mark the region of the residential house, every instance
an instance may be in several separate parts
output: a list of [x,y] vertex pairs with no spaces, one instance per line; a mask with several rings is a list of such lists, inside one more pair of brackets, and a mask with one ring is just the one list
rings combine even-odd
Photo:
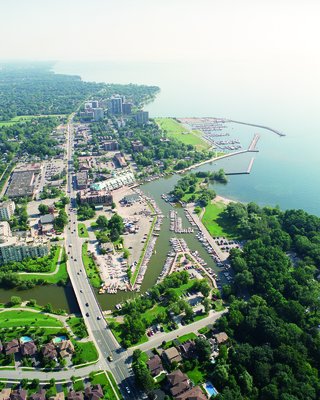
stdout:
[[6,355],[18,353],[20,349],[19,346],[19,340],[17,339],[13,339],[12,341],[6,342],[4,347],[5,349],[5,353]]
[[51,343],[47,343],[42,349],[42,351],[43,357],[51,359],[56,359],[58,355],[57,351],[54,344],[50,342]]
[[15,390],[11,391],[10,398],[10,400],[27,400],[27,390],[21,389],[17,389],[19,390]]
[[187,375],[182,372],[183,371],[179,370],[179,369],[167,375],[167,377],[169,388],[171,395],[175,397],[181,393],[182,393],[190,388],[190,382]]
[[32,341],[24,343],[21,343],[21,352],[23,356],[32,356],[36,354],[37,352],[37,348],[36,344]]
[[154,377],[158,375],[162,372],[164,371],[162,363],[160,358],[159,355],[155,355],[149,359],[147,363],[147,365],[149,369],[152,376]]
[[199,386],[195,386],[175,397],[175,400],[207,400],[207,398]]
[[29,398],[31,399],[29,400],[46,400],[46,390],[44,389],[40,389],[37,393],[31,394]]
[[64,392],[60,392],[56,393],[56,395],[49,397],[49,400],[65,400],[65,397]]
[[93,386],[85,388],[85,394],[84,392],[85,398],[87,400],[99,400],[99,399],[104,397],[104,393],[100,384],[98,384]]
[[175,347],[170,347],[162,353],[162,356],[165,361],[170,364],[171,364],[174,362],[175,362],[179,363],[182,359],[182,358],[178,351]]
[[195,345],[194,341],[190,340],[187,341],[179,346],[180,351],[182,356],[185,358],[194,358],[195,356]]
[[228,340],[228,336],[225,332],[221,332],[217,334],[215,334],[213,335],[213,339],[214,337],[216,341],[218,345],[219,345],[226,342]]
[[68,394],[67,399],[70,400],[84,400],[84,396],[82,392],[80,392],[70,391]]
[[64,358],[74,353],[75,350],[73,345],[71,341],[69,340],[65,340],[56,344],[58,351],[59,349],[60,355],[63,359]]
[[10,400],[11,388],[5,388],[0,391],[0,400]]

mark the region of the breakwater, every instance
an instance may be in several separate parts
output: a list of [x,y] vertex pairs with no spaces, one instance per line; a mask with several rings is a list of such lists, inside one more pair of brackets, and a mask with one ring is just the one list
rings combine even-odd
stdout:
[[224,121],[229,122],[250,126],[251,126],[268,130],[276,134],[281,137],[286,136],[285,134],[279,131],[267,126],[256,124],[244,122],[239,121],[235,120],[227,119]]

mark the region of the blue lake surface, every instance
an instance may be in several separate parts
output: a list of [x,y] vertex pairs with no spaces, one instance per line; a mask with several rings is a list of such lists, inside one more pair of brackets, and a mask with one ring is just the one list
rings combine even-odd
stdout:
[[[161,90],[155,101],[146,107],[152,117],[160,116],[195,117],[207,116],[222,117],[269,126],[286,134],[283,138],[259,128],[237,125],[233,125],[233,132],[244,143],[249,143],[255,133],[259,133],[261,137],[257,147],[261,152],[256,153],[251,175],[231,176],[227,185],[219,185],[215,187],[218,194],[245,202],[254,201],[262,205],[279,205],[282,209],[301,208],[313,214],[320,215],[320,122],[318,114],[320,92],[317,80],[312,78],[318,76],[317,70],[309,66],[307,72],[297,63],[292,62],[292,70],[286,70],[271,59],[265,66],[261,60],[254,63],[248,63],[244,60],[220,60],[216,63],[189,63],[185,62],[167,63],[115,63],[111,62],[85,63],[60,62],[55,65],[54,70],[59,73],[78,74],[85,80],[102,82],[151,84],[159,86]],[[230,171],[246,168],[253,154],[223,160],[213,167],[220,166]]]

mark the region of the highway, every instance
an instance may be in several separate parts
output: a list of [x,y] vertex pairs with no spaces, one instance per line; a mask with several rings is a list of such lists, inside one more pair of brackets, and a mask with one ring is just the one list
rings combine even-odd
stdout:
[[[82,314],[89,333],[96,345],[100,357],[98,365],[99,369],[110,370],[113,374],[118,385],[123,395],[128,397],[137,399],[141,397],[135,386],[133,374],[129,367],[129,361],[130,357],[127,351],[121,347],[106,324],[102,311],[86,274],[82,260],[82,246],[83,240],[78,237],[77,228],[76,199],[76,193],[74,189],[73,174],[73,124],[71,115],[67,129],[67,160],[68,164],[67,183],[67,195],[70,199],[70,203],[67,207],[67,212],[69,220],[65,234],[65,242],[68,255],[68,273]],[[108,356],[112,356],[113,362],[108,362]]]

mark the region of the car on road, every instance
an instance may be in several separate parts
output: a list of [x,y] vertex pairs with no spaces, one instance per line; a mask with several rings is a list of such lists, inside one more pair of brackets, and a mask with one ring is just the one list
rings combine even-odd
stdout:
[[86,316],[89,317],[89,313],[87,311]]
[[112,362],[113,360],[113,359],[112,355],[110,355],[107,357],[108,361]]
[[97,316],[97,320],[101,320],[101,316]]
[[88,307],[90,305],[87,303],[84,304]]
[[80,293],[83,293],[83,291],[84,290],[80,289]]

